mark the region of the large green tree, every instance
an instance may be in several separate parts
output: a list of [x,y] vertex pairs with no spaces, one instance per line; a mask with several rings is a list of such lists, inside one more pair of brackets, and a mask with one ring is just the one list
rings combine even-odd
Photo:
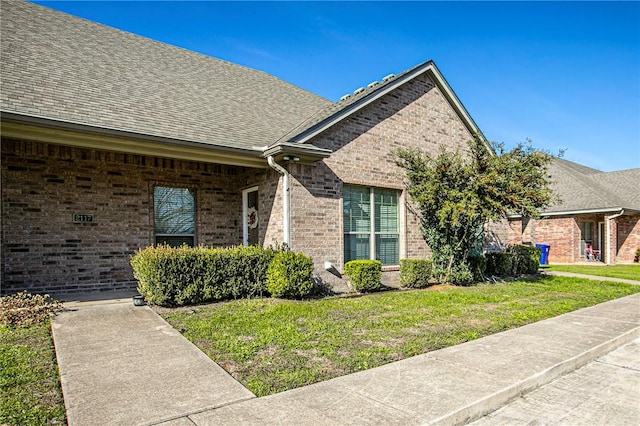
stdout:
[[556,199],[550,187],[550,178],[547,168],[553,158],[551,154],[534,149],[529,141],[519,144],[510,151],[506,151],[503,144],[487,143],[477,136],[468,143],[469,151],[464,153],[447,151],[444,146],[436,157],[414,149],[401,149],[396,151],[396,163],[406,171],[407,190],[419,212],[422,233],[432,252],[432,259],[436,276],[440,281],[467,284],[473,280],[468,258],[479,246],[485,224],[489,221],[497,221],[515,213],[527,217],[536,217],[538,210],[551,204]]

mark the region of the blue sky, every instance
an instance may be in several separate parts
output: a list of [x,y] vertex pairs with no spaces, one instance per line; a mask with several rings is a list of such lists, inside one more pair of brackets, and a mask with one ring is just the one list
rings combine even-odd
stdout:
[[130,2],[126,1],[94,2],[37,1],[47,6],[130,32],[267,72],[291,83],[334,101],[343,95],[391,73],[398,73],[429,59],[433,59],[451,86],[488,139],[503,142],[509,147],[528,138],[532,138],[534,146],[554,153],[566,148],[564,158],[606,171],[640,167],[640,2],[255,2]]

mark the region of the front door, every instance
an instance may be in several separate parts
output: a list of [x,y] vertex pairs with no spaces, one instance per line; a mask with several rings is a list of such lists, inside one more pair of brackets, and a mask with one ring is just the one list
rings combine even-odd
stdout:
[[258,187],[255,187],[244,190],[242,194],[243,198],[243,244],[246,246],[259,244],[259,214],[258,191]]
[[608,236],[605,235],[605,223],[603,222],[599,222],[598,227],[599,245],[598,249],[600,250],[600,256],[602,261],[605,261],[606,245],[606,241],[608,237]]

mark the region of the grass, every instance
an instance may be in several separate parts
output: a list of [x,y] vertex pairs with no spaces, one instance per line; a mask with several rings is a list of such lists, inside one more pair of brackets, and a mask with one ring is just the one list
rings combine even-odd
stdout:
[[607,277],[627,279],[640,281],[640,264],[625,264],[623,265],[610,265],[606,266],[598,265],[550,265],[547,269],[553,271],[560,271],[584,274]]
[[640,286],[608,282],[596,282],[582,279],[546,276],[530,280],[465,287],[438,286],[425,290],[377,293],[360,297],[323,299],[302,302],[267,299],[242,300],[192,308],[161,311],[164,318],[259,397],[325,380],[460,343],[606,301],[639,292]]
[[50,322],[25,327],[11,328],[0,325],[0,425],[37,425],[66,424],[64,403],[59,383],[58,372],[53,345],[50,333]]

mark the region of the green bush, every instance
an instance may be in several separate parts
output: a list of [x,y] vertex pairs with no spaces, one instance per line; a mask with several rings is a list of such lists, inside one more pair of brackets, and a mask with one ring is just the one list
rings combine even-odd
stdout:
[[474,282],[474,275],[470,266],[466,263],[458,263],[453,265],[452,265],[450,278],[449,280],[452,284],[464,286],[472,285]]
[[344,266],[344,272],[349,278],[356,291],[361,292],[372,292],[380,289],[382,272],[382,263],[377,260],[354,260],[347,262]]
[[234,298],[259,296],[266,293],[266,272],[276,252],[271,249],[264,249],[257,246],[222,248],[191,247],[185,246],[176,248],[165,245],[158,245],[139,250],[131,259],[135,279],[139,281],[138,292],[143,295],[148,303],[167,306],[178,306]]
[[485,274],[487,267],[487,260],[485,256],[480,254],[481,255],[469,256],[467,259],[471,273],[472,273],[474,281],[477,282],[483,281],[485,278]]
[[428,259],[400,259],[400,286],[408,288],[422,288],[428,286],[432,275],[432,262]]
[[541,249],[532,246],[520,245],[512,245],[507,248],[507,252],[513,254],[512,263],[513,272],[511,273],[515,276],[518,276],[522,274],[536,274],[540,265],[539,263],[541,254]]
[[640,263],[640,247],[636,250],[635,255],[634,262],[638,263],[639,261]]
[[313,287],[313,263],[311,258],[302,253],[298,253],[290,251],[283,251],[276,253],[267,271],[267,289],[273,297],[298,298],[302,298],[309,295]]
[[489,276],[495,276],[504,277],[511,276],[513,271],[513,254],[505,252],[492,252],[486,254],[486,259],[487,263],[486,268],[486,274]]

